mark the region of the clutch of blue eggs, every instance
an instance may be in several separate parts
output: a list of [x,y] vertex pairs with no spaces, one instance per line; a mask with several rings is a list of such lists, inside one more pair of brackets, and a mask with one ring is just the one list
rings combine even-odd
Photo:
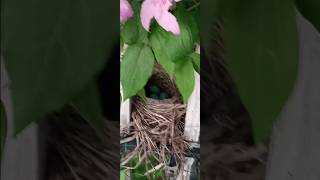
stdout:
[[147,86],[145,90],[146,90],[146,96],[149,98],[158,100],[162,100],[169,99],[170,97],[170,96],[165,90],[160,88],[159,86],[155,85],[149,85],[151,86]]

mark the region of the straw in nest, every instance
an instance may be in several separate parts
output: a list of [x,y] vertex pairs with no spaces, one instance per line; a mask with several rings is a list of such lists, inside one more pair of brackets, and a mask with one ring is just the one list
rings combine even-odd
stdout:
[[[168,159],[168,155],[173,156],[178,166],[182,165],[184,161],[185,151],[189,146],[184,137],[184,121],[186,110],[186,106],[182,102],[181,97],[174,82],[170,77],[161,67],[158,63],[155,67],[154,73],[149,82],[157,85],[163,89],[166,89],[172,98],[163,100],[158,100],[147,98],[143,99],[139,97],[134,97],[132,100],[132,112],[131,116],[132,122],[131,126],[132,130],[129,138],[125,139],[120,143],[124,143],[135,138],[137,144],[136,148],[123,159],[121,165],[127,169],[134,169],[149,157],[155,158],[159,163],[159,165],[154,167],[146,167],[147,171],[146,175],[161,166],[163,168],[169,164]],[[133,167],[128,164],[135,157],[139,157],[139,162]]]
[[107,177],[111,179],[118,179],[119,173],[119,156],[118,152],[119,146],[118,138],[119,129],[117,126],[118,122],[106,121],[103,133],[103,138],[99,137],[91,126],[78,114],[71,108],[68,108],[63,111],[58,113],[55,113],[49,116],[49,128],[47,164],[47,179],[52,180],[105,180]]

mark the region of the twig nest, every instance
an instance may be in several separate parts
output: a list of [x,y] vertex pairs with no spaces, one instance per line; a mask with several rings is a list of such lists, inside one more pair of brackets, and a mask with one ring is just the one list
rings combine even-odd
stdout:
[[[182,103],[182,99],[174,81],[164,70],[161,66],[157,64],[154,70],[153,75],[150,79],[146,87],[148,87],[155,92],[161,89],[165,90],[169,98],[162,99],[162,100],[150,98],[144,98],[136,97],[132,98],[132,111],[131,115],[132,125],[132,130],[131,135],[137,140],[137,147],[122,160],[122,165],[129,169],[133,169],[136,167],[129,167],[128,164],[133,157],[139,157],[139,164],[149,157],[153,157],[158,160],[158,164],[164,164],[163,168],[168,165],[172,156],[174,158],[178,166],[182,165],[184,160],[185,152],[189,145],[184,138],[184,123],[186,111],[186,106]],[[155,167],[147,167],[151,169]]]

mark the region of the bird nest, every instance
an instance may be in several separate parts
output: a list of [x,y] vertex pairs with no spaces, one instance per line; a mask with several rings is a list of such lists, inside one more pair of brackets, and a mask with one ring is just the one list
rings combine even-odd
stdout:
[[44,179],[55,180],[103,180],[107,177],[113,179],[117,179],[119,175],[119,154],[117,153],[119,148],[118,135],[119,130],[118,123],[107,120],[105,120],[103,130],[99,136],[94,129],[71,107],[68,107],[61,111],[53,113],[48,117],[48,122],[47,153],[46,158],[47,162],[46,167],[46,174]]
[[[132,98],[131,126],[131,130],[128,138],[123,139],[121,143],[125,143],[132,140],[136,140],[136,145],[135,149],[126,155],[121,162],[122,167],[128,170],[137,168],[142,163],[147,161],[151,157],[156,160],[158,165],[146,166],[147,171],[145,175],[146,176],[155,171],[161,168],[165,168],[170,163],[169,161],[173,159],[177,167],[180,167],[183,163],[186,150],[188,148],[188,144],[184,137],[184,122],[186,111],[186,107],[182,102],[181,96],[174,81],[164,70],[158,63],[155,67],[153,74],[146,86],[151,84],[155,84],[159,87],[166,90],[171,95],[169,99],[160,100],[148,98],[144,98],[136,97]],[[134,157],[138,157],[138,163],[133,165],[129,163]]]

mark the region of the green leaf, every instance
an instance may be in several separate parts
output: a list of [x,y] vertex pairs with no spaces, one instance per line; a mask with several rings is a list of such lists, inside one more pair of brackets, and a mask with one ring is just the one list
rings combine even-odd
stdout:
[[152,52],[151,48],[143,44],[135,44],[137,45],[133,45],[129,46],[124,55],[121,64],[121,81],[123,88],[123,96],[124,100],[125,100],[137,94],[146,84],[152,73],[154,65],[154,56]]
[[[120,27],[109,24],[119,24],[119,19],[113,18],[118,16],[118,7],[113,7],[110,2],[103,0],[79,1],[74,1],[56,0],[52,1],[34,0],[3,0],[2,5],[5,11],[1,11],[1,26],[2,30],[1,37],[2,50],[5,56],[4,60],[12,82],[12,91],[14,110],[14,125],[15,133],[18,133],[32,122],[42,119],[46,113],[57,109],[61,107],[67,102],[94,77],[102,68],[105,64],[108,56],[115,44],[118,37],[117,35],[110,35],[118,32]],[[115,15],[110,15],[113,11]]]
[[125,170],[121,170],[120,173],[120,180],[126,180],[126,174]]
[[195,46],[195,42],[199,39],[199,33],[197,24],[194,18],[191,13],[187,11],[182,7],[176,9],[175,13],[174,13],[178,21],[180,28],[180,35],[175,35],[170,32],[165,31],[164,29],[159,26],[155,26],[153,30],[149,40],[156,57],[157,61],[165,68],[168,73],[172,75],[174,68],[174,62],[175,62],[190,53],[194,51]]
[[133,1],[132,2],[131,0],[134,13],[134,16],[131,18],[125,23],[121,32],[121,36],[122,36],[125,43],[130,44],[140,43],[144,41],[144,40],[147,36],[148,32],[143,28],[140,18],[140,10],[141,4],[139,1],[135,0]]
[[96,82],[92,81],[85,88],[80,91],[74,99],[73,97],[72,104],[73,106],[81,115],[97,132],[97,133],[102,134],[103,132],[104,123],[104,119],[102,111],[101,101],[100,100],[100,95],[97,86]]
[[185,58],[185,59],[178,61],[175,67],[175,73],[174,73],[177,86],[183,98],[183,101],[186,105],[188,101],[188,100],[192,93],[195,85],[195,78],[193,65],[191,60],[190,57]]
[[145,90],[143,87],[137,94],[140,98],[145,99],[146,99],[146,95]]
[[295,0],[296,4],[296,5],[298,9],[304,16],[306,18],[317,28],[320,33],[320,1],[318,0]]
[[2,156],[4,148],[6,135],[7,132],[6,119],[5,109],[1,101],[0,102],[0,126],[1,124],[0,129],[0,161],[2,158]]
[[166,52],[167,48],[166,46],[167,44],[166,39],[168,35],[165,31],[159,28],[158,28],[154,30],[149,40],[156,58],[156,59],[168,73],[168,74],[173,75],[174,69],[174,64],[171,60],[169,56]]
[[200,75],[200,54],[196,53],[193,53],[188,56],[191,58],[193,65],[194,68],[196,72],[198,72]]
[[256,142],[262,142],[269,139],[274,120],[278,117],[294,87],[297,74],[298,54],[298,45],[294,6],[290,0],[272,0],[268,1],[262,0],[244,0],[236,4],[237,6],[226,16],[225,27],[225,38],[227,57],[227,64],[230,72],[236,84],[239,93],[243,102],[251,116],[254,130],[254,134]]

